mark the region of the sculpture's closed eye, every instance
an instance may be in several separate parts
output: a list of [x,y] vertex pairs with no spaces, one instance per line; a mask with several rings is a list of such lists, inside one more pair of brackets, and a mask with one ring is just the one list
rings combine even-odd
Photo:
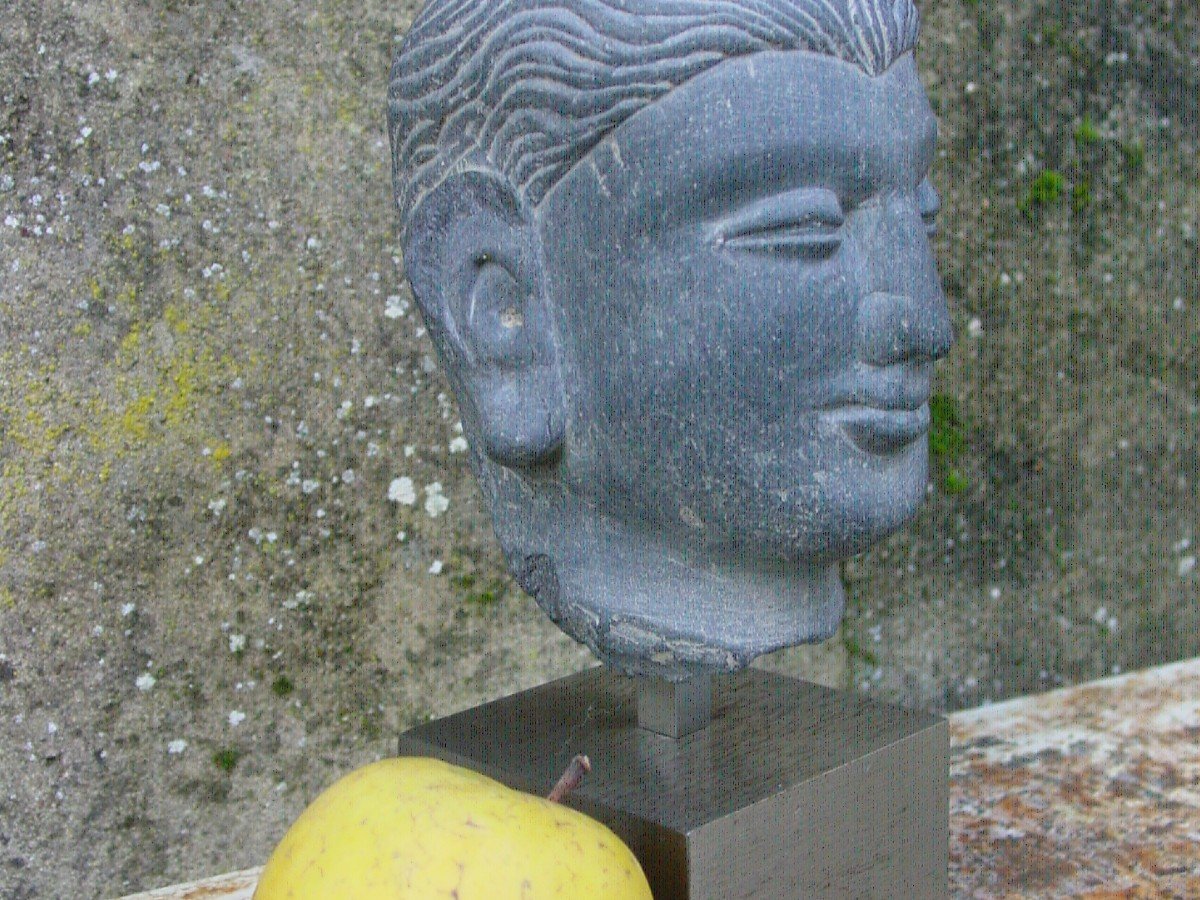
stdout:
[[840,223],[833,223],[814,218],[803,221],[768,227],[726,237],[722,243],[729,249],[812,258],[825,258],[833,254],[841,244]]
[[715,245],[721,249],[813,259],[826,259],[840,247],[845,218],[837,197],[829,190],[818,188],[805,188],[753,202],[739,209],[716,225]]

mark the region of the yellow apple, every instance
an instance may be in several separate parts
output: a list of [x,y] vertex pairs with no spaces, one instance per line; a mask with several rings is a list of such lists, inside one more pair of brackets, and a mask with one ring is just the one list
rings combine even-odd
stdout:
[[424,900],[441,897],[463,900],[537,900],[551,897],[566,900],[652,900],[650,889],[635,856],[608,828],[585,815],[554,802],[515,791],[473,771],[428,758],[393,758],[374,763],[348,774],[322,793],[296,820],[272,854],[259,881],[253,900]]

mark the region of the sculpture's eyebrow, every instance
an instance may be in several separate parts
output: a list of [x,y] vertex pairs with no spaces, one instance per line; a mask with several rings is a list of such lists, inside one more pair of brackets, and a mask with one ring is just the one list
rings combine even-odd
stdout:
[[843,181],[835,187],[845,203],[853,205],[889,185],[911,188],[925,176],[934,161],[938,128],[936,120],[931,113],[911,130],[897,130],[870,135],[857,142],[850,142],[832,149],[831,154],[835,167],[841,167],[844,173]]
[[[933,162],[937,131],[936,121],[931,114],[920,126],[902,134],[882,133],[863,136],[859,140],[820,142],[803,133],[790,140],[707,161],[693,173],[692,197],[700,198],[704,217],[716,221],[735,214],[748,205],[760,201],[777,204],[777,198],[811,188],[824,189],[849,208],[894,180],[915,184],[927,171]],[[802,196],[798,192],[793,200],[800,201]]]

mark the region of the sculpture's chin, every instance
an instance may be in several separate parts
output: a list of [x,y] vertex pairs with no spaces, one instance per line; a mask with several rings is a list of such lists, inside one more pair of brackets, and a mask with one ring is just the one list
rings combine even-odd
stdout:
[[744,518],[723,523],[723,534],[729,542],[719,554],[732,560],[772,559],[795,565],[831,562],[860,554],[911,522],[926,498],[928,479],[927,451],[923,445],[905,451],[903,458],[884,470],[868,470],[822,486],[821,490],[796,497],[782,492],[768,492],[759,504],[751,505]]
[[836,505],[844,523],[845,547],[847,556],[863,552],[903,527],[913,519],[925,500],[928,482],[928,452],[925,442],[921,441],[892,456],[887,462],[858,479],[847,479],[841,503]]

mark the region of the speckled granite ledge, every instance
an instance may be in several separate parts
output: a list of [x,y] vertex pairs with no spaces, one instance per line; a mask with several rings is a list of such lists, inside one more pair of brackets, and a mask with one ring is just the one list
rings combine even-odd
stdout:
[[[1151,898],[1200,898],[1200,658],[1033,697],[1024,698],[952,715],[950,895],[971,900],[1068,897],[1089,900],[1141,900]],[[258,870],[248,871],[137,895],[135,900],[250,900]]]
[[953,750],[951,772],[951,884],[954,897],[989,898],[1200,898],[1200,660],[1189,661],[957,714],[951,718]]

